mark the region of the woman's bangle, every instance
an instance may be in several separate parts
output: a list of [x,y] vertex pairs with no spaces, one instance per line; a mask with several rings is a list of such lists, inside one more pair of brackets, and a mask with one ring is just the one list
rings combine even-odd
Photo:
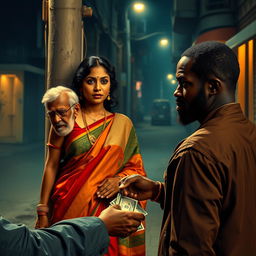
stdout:
[[40,216],[47,216],[49,215],[45,212],[39,211],[37,211],[37,215]]
[[59,147],[50,143],[47,143],[46,145],[55,149],[61,150],[61,147]]
[[49,212],[49,208],[48,205],[44,204],[38,204],[36,210],[37,208],[37,213],[41,212],[48,213]]
[[152,199],[150,200],[154,201],[158,201],[159,198],[161,194],[163,184],[159,181],[155,181],[159,184],[159,187],[157,195]]

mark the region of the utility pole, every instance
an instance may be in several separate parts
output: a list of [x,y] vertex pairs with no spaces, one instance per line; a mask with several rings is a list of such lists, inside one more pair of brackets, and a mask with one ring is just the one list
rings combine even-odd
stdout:
[[[92,16],[92,9],[82,5],[82,0],[43,0],[42,5],[42,18],[45,23],[45,31],[44,35],[45,39],[45,88],[46,90],[52,87],[60,85],[70,87],[74,73],[82,59],[85,57],[83,50],[84,45],[83,40],[84,40],[83,23],[82,16]],[[49,126],[49,121],[45,121],[45,140],[48,136]]]
[[46,25],[47,29],[46,36],[46,89],[59,85],[64,85],[68,87],[71,85],[73,75],[78,65],[83,57],[83,37],[82,39],[83,32],[82,9],[82,0],[44,0],[44,11],[47,18]]
[[125,18],[126,38],[125,42],[126,56],[126,78],[127,76],[126,82],[127,80],[126,86],[127,90],[126,91],[126,113],[131,119],[131,95],[132,91],[131,66],[131,51],[130,28],[129,11],[128,6],[125,11]]

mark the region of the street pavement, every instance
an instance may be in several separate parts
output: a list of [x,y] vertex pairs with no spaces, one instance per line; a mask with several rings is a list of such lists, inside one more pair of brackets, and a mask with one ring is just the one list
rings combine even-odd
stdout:
[[[0,194],[0,214],[15,223],[23,223],[32,228],[36,219],[35,207],[38,202],[44,161],[44,148],[43,141],[29,145],[18,145],[0,144],[0,161],[1,165]],[[149,119],[135,126],[138,137],[146,171],[149,178],[156,180],[163,181],[163,173],[167,166],[169,158],[178,142],[188,135],[188,131],[183,127],[178,125],[168,126],[150,126]],[[147,256],[156,256],[157,252],[162,215],[162,211],[158,204],[153,202],[149,201],[147,205],[148,214],[146,218],[146,238]]]
[[[166,168],[168,164],[169,159],[178,142],[188,135],[188,131],[183,127],[179,125],[171,126],[150,126],[149,121],[141,124],[136,127],[136,129],[139,141],[145,169],[149,178],[154,180],[163,181],[163,175]],[[147,208],[148,214],[146,218],[146,256],[156,256],[157,254],[159,239],[162,217],[163,212],[158,203],[148,201]]]

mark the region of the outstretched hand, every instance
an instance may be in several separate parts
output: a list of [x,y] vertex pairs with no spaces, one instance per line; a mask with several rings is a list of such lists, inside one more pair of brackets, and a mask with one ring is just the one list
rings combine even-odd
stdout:
[[137,212],[133,212],[120,210],[121,209],[119,205],[114,205],[109,207],[102,211],[99,217],[105,224],[108,231],[109,235],[113,236],[117,236],[124,237],[128,236],[132,233],[136,231],[141,222],[145,218],[143,214]]
[[120,188],[121,193],[132,198],[139,200],[145,200],[154,198],[157,193],[158,193],[159,189],[159,183],[158,183],[143,176],[139,175],[135,174],[137,175],[133,175],[125,177],[120,181],[119,190]]

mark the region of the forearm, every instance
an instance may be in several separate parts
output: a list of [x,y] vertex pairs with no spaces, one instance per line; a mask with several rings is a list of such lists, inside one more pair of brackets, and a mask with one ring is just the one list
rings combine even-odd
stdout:
[[56,176],[56,172],[50,169],[48,169],[46,168],[44,172],[44,173],[42,181],[40,197],[40,203],[48,205],[49,200],[50,196],[55,180]]
[[[49,228],[36,231],[40,236],[44,242],[44,248],[53,253],[49,255],[86,255],[90,256],[95,255],[101,255],[106,252],[107,248],[109,244],[109,236],[105,225],[102,220],[96,217],[83,217],[81,218],[71,219],[62,221],[55,224]],[[57,242],[52,243],[52,239]],[[48,243],[48,237],[50,238]],[[59,247],[59,250],[55,249]],[[59,252],[62,250],[62,253]]]
[[0,245],[0,249],[1,255],[10,256],[15,256],[24,255],[28,256],[41,255],[57,256],[85,255],[89,256],[103,254],[108,246],[109,242],[109,237],[104,223],[98,218],[91,217],[79,218],[60,222],[50,228],[38,230],[30,230],[25,226],[12,224],[0,217],[0,236],[1,240]]

